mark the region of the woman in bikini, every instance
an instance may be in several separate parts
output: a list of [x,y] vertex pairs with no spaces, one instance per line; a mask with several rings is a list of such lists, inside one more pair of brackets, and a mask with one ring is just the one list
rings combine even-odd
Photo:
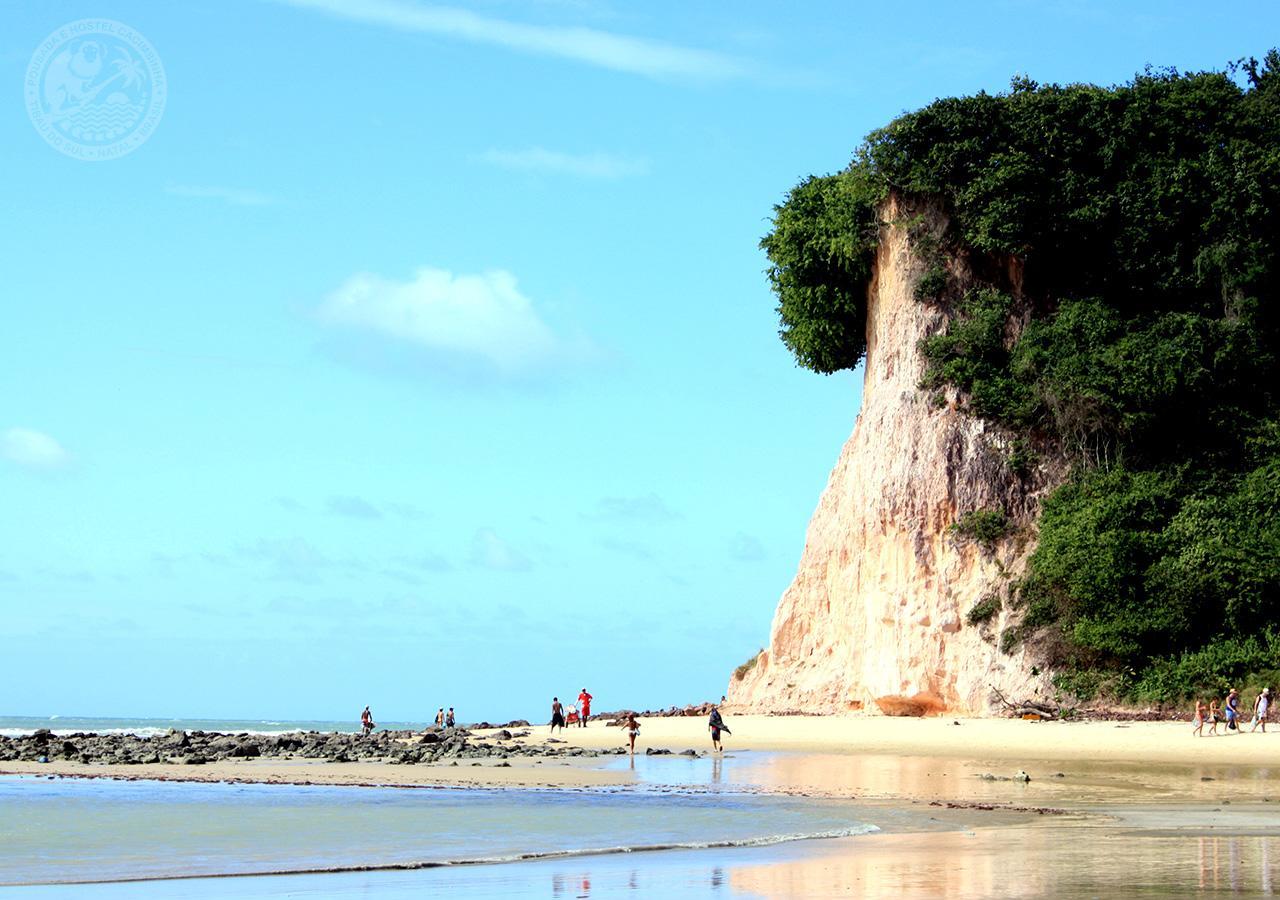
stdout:
[[635,752],[635,742],[640,730],[640,724],[636,718],[635,712],[630,712],[625,723],[626,731],[629,741],[629,745],[630,755],[634,756]]
[[1193,735],[1198,735],[1203,736],[1203,729],[1205,718],[1205,707],[1201,700],[1197,699],[1195,709],[1193,720]]

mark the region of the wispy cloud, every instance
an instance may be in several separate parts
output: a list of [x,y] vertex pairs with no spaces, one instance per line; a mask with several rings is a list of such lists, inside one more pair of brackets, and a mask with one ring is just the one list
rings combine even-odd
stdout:
[[658,79],[681,79],[703,81],[721,81],[745,77],[750,71],[742,61],[721,53],[585,27],[530,24],[481,15],[466,9],[415,3],[408,0],[277,0],[291,6],[318,11],[342,19],[393,28],[400,31],[444,36],[479,44],[498,46],[531,54],[565,59],[614,71]]
[[397,557],[395,561],[401,565],[428,572],[445,572],[453,570],[453,564],[444,556],[429,551],[412,556]]
[[729,544],[729,553],[732,559],[744,562],[752,562],[759,561],[765,558],[766,554],[764,547],[756,537],[745,533],[739,532],[732,537]]
[[398,281],[364,273],[352,276],[322,303],[318,316],[326,323],[388,337],[426,349],[445,362],[463,360],[504,376],[534,375],[565,364],[591,359],[596,353],[588,339],[560,336],[541,318],[532,301],[519,290],[515,276],[500,269],[476,275],[456,275],[446,270],[422,267],[409,281]]
[[413,504],[401,502],[391,502],[386,504],[386,509],[392,514],[406,520],[413,521],[420,520],[424,518],[426,514],[423,510]]
[[524,554],[500,537],[490,528],[480,528],[474,536],[471,551],[471,560],[473,564],[490,570],[509,572],[521,572],[530,570],[533,566],[532,561]]
[[482,154],[480,159],[489,164],[512,170],[547,173],[594,179],[616,179],[647,174],[649,167],[646,160],[604,153],[575,154],[548,150],[541,147],[531,147],[523,150],[505,150],[491,149]]
[[608,521],[633,521],[656,522],[672,521],[681,518],[681,514],[669,507],[663,499],[653,492],[645,495],[634,497],[606,497],[599,500],[593,513],[586,518]]
[[370,502],[357,496],[333,496],[327,499],[326,509],[331,514],[349,518],[366,519],[382,519],[382,512]]
[[272,205],[278,202],[278,198],[258,191],[221,186],[199,185],[169,185],[165,191],[171,195],[190,198],[217,200],[233,206],[251,207]]
[[322,571],[333,565],[333,560],[309,541],[298,537],[282,539],[260,539],[251,546],[238,548],[238,554],[243,557],[266,565],[274,577],[308,583],[317,583]]
[[34,470],[52,471],[63,468],[71,462],[71,455],[55,438],[42,432],[22,427],[11,427],[0,434],[0,457],[22,467]]
[[629,541],[610,538],[604,538],[599,543],[603,548],[619,554],[647,561],[654,559],[654,553],[648,546],[636,541]]

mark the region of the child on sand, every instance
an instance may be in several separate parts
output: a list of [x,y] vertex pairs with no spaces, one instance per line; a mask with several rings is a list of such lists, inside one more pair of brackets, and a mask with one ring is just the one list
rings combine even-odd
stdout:
[[629,712],[625,724],[626,732],[629,739],[629,745],[630,755],[634,756],[635,752],[635,742],[640,730],[640,725],[634,712]]
[[1209,708],[1208,719],[1210,724],[1209,735],[1217,735],[1217,726],[1221,719],[1219,714],[1217,698],[1211,700]]
[[1203,736],[1203,729],[1206,710],[1201,700],[1197,699],[1195,709],[1193,720],[1193,735]]

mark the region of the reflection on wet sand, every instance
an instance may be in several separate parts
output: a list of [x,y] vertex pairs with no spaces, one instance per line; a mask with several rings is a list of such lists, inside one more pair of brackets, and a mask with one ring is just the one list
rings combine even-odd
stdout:
[[[1157,801],[1206,802],[1226,795],[1237,801],[1280,802],[1275,770],[1270,767],[1043,761],[1031,760],[1012,765],[1007,761],[971,761],[952,758],[857,755],[769,753],[732,756],[723,762],[714,759],[711,783],[743,785],[821,797],[872,799],[918,798],[974,802],[1014,803],[1038,806]],[[1029,784],[1010,780],[1020,768],[1032,776]]]
[[730,877],[735,894],[766,897],[1057,897],[1062,898],[1183,894],[1196,891],[1229,891],[1236,896],[1267,895],[1280,880],[1280,837],[1240,836],[1154,837],[1083,825],[995,828],[963,833],[877,835],[830,843],[824,852],[782,862],[750,865],[731,870]]

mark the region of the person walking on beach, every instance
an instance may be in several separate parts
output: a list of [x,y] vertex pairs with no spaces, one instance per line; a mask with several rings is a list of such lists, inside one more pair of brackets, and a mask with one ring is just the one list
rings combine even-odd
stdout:
[[1238,691],[1232,688],[1229,692],[1224,703],[1223,711],[1226,717],[1226,726],[1228,731],[1239,731],[1239,698]]
[[590,715],[590,707],[593,697],[584,686],[578,697],[578,701],[580,708],[580,725],[585,728]]
[[1260,725],[1263,733],[1266,734],[1266,721],[1269,709],[1270,694],[1269,687],[1264,687],[1255,700],[1254,708],[1253,725],[1250,733],[1256,732]]
[[361,721],[362,735],[368,735],[376,727],[371,715],[370,707],[367,704],[361,715]]
[[1217,735],[1217,727],[1221,719],[1219,714],[1218,703],[1217,699],[1211,699],[1209,707],[1208,720],[1210,724],[1209,735]]
[[455,727],[456,718],[455,717],[454,709],[450,706],[445,718],[445,728],[451,728]]
[[629,752],[632,757],[635,753],[635,742],[640,730],[640,725],[634,712],[628,712],[625,724],[626,731],[629,741]]
[[1205,707],[1201,700],[1197,699],[1196,702],[1193,723],[1193,735],[1203,736],[1203,728],[1205,720]]
[[565,720],[563,708],[557,697],[553,697],[552,708],[552,716],[550,726],[550,730],[553,735],[557,726],[561,728],[563,733],[565,726]]
[[434,724],[438,727],[444,728],[445,717],[444,708],[439,708],[434,720]]
[[732,734],[730,730],[725,724],[717,706],[712,705],[710,713],[708,725],[711,735],[714,751],[718,752],[722,752],[723,748],[721,742],[721,733]]

